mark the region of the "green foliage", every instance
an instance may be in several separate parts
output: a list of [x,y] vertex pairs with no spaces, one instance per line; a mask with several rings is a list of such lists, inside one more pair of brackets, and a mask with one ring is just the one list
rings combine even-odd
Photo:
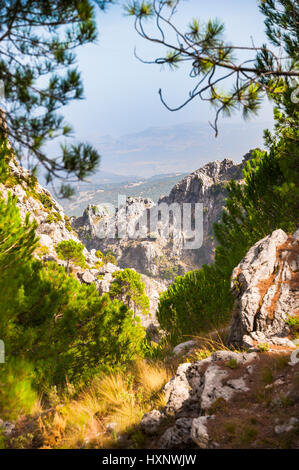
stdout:
[[148,314],[149,310],[149,300],[145,293],[145,288],[144,283],[141,282],[141,275],[135,271],[127,268],[127,269],[113,272],[114,281],[111,283],[109,293],[110,297],[122,301],[130,307],[128,308],[132,308],[134,312],[139,311],[143,314]]
[[33,258],[31,254],[36,245],[34,232],[35,224],[21,223],[19,213],[14,200],[10,198],[6,204],[1,200],[0,223],[0,253],[1,267],[0,290],[0,337],[5,343],[6,363],[0,368],[0,381],[7,385],[0,388],[0,401],[9,415],[13,413],[27,412],[36,398],[35,389],[47,393],[50,386],[64,386],[67,381],[79,387],[85,383],[97,373],[104,373],[123,368],[137,356],[142,357],[144,349],[145,332],[138,319],[133,319],[133,313],[125,304],[110,299],[108,295],[100,297],[94,284],[90,285],[81,284],[73,277],[66,274],[65,269],[53,262],[43,263]]
[[46,222],[48,223],[52,223],[62,221],[62,219],[61,215],[57,212],[51,212],[47,217]]
[[[286,89],[299,73],[298,66],[298,21],[299,13],[297,0],[262,0],[258,2],[260,10],[265,16],[266,33],[270,42],[282,52],[278,57],[271,44],[243,45],[233,44],[224,38],[225,26],[218,18],[210,19],[204,23],[194,17],[185,30],[174,22],[180,1],[140,1],[132,0],[125,8],[126,14],[134,17],[134,27],[139,36],[159,47],[159,57],[150,61],[141,61],[148,64],[166,65],[173,71],[183,64],[189,67],[188,74],[195,82],[185,101],[177,107],[169,106],[164,99],[161,88],[159,92],[161,101],[168,110],[175,111],[179,110],[196,98],[209,102],[217,110],[213,126],[217,137],[219,115],[230,117],[234,111],[241,110],[244,120],[258,113],[265,95],[277,101],[281,100]],[[154,16],[151,30],[143,23]],[[244,57],[240,58],[240,50],[244,53]],[[173,37],[171,31],[177,32]],[[174,39],[179,37],[179,43]]]
[[142,344],[145,333],[140,324],[133,319],[129,308],[115,300],[111,301],[107,294],[100,297],[94,284],[90,285],[81,284],[71,276],[67,276],[64,270],[55,263],[47,263],[45,267],[37,261],[33,261],[24,268],[24,278],[10,303],[7,313],[11,327],[7,332],[7,323],[1,326],[0,331],[5,339],[7,355],[25,358],[34,364],[36,372],[35,382],[40,387],[44,384],[64,384],[67,377],[70,382],[81,384],[97,372],[109,371],[126,364],[138,354],[142,353]]
[[14,358],[3,364],[0,364],[0,415],[2,419],[17,419],[20,415],[30,413],[38,398],[37,393],[32,386],[32,381],[34,377],[34,371],[31,364],[21,359]]
[[230,359],[225,365],[230,368],[232,369],[236,369],[238,366],[238,361],[235,359]]
[[[111,0],[97,0],[93,2],[89,0],[45,0],[38,2],[33,0],[1,2],[0,8],[1,24],[1,41],[0,78],[5,83],[5,107],[0,114],[0,133],[4,136],[7,131],[17,157],[21,159],[29,152],[36,167],[36,161],[43,166],[47,172],[48,181],[60,175],[73,175],[81,181],[95,169],[100,158],[96,150],[87,144],[62,145],[60,155],[54,155],[53,159],[44,153],[45,144],[50,141],[72,136],[72,128],[65,121],[59,111],[70,102],[83,98],[83,87],[81,77],[76,65],[75,48],[95,41],[97,37],[95,2],[103,9]],[[61,185],[61,195],[71,195],[70,185]]]
[[115,255],[112,251],[108,251],[103,255],[102,253],[102,259],[104,264],[110,263],[116,265],[117,265],[117,261]]
[[258,345],[257,346],[260,352],[268,352],[270,348],[269,343],[258,343]]
[[221,325],[225,322],[232,308],[232,299],[227,285],[230,282],[224,278],[219,276],[215,266],[210,266],[204,265],[201,270],[188,272],[183,276],[177,277],[169,288],[161,295],[157,312],[157,317],[162,329],[168,332],[170,342],[174,345],[197,333],[208,331]]
[[84,246],[80,243],[73,240],[69,240],[65,241],[61,241],[56,247],[56,251],[60,259],[67,260],[67,273],[69,273],[69,263],[72,262],[79,266],[84,267],[85,263],[85,258],[83,252]]
[[95,255],[100,259],[102,259],[104,255],[103,254],[100,250],[96,250]]
[[167,266],[164,268],[160,269],[160,274],[163,279],[165,279],[169,280],[173,279],[177,276],[179,271],[179,267],[174,265],[175,266]]
[[74,231],[73,230],[70,222],[70,218],[69,217],[65,215],[64,217],[65,225],[66,229],[70,232]]
[[37,245],[37,238],[35,235],[35,230],[37,225],[34,221],[32,224],[29,220],[29,213],[25,218],[24,222],[22,223],[16,203],[16,198],[9,193],[8,195],[7,202],[0,198],[0,262],[1,278],[0,283],[4,281],[6,278],[7,271],[21,267],[30,257]]

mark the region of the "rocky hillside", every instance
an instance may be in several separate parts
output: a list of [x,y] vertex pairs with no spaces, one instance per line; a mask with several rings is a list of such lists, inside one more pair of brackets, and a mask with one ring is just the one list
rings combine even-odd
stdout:
[[233,343],[239,347],[239,351],[225,350],[217,351],[201,360],[186,362],[186,351],[191,348],[196,352],[196,341],[191,341],[177,346],[173,352],[181,355],[185,362],[179,366],[174,377],[163,387],[168,401],[165,407],[145,414],[139,427],[148,437],[151,446],[159,448],[218,448],[299,447],[299,403],[298,386],[299,374],[298,341],[299,299],[299,231],[289,236],[281,230],[277,230],[254,245],[234,271],[232,278],[232,289],[236,299],[232,324],[229,331],[228,344]]
[[[120,213],[118,208],[113,216],[105,209],[105,205],[93,206],[89,205],[84,212],[82,217],[72,218],[72,225],[81,240],[89,249],[94,248],[104,251],[113,251],[121,267],[133,267],[138,271],[159,278],[171,280],[177,275],[199,267],[204,263],[210,263],[213,259],[215,244],[213,233],[213,224],[220,218],[223,208],[226,191],[225,187],[228,181],[232,179],[242,182],[242,170],[251,153],[250,152],[244,156],[243,162],[239,165],[228,159],[209,163],[184,178],[173,187],[169,195],[161,197],[158,202],[169,204],[178,203],[181,208],[184,203],[203,203],[203,244],[201,248],[189,250],[183,248],[185,235],[182,231],[175,239],[165,239],[162,231],[153,234],[149,233],[144,237],[132,240],[128,235],[123,238],[102,238],[97,235],[100,225],[114,227]],[[128,226],[134,227],[144,215],[145,211],[152,212],[158,209],[151,199],[128,197],[125,208],[120,209],[127,213]]]
[[[13,158],[9,163],[9,175],[5,182],[0,183],[0,193],[5,199],[10,191],[17,199],[17,205],[20,211],[20,215],[24,219],[27,213],[38,223],[36,233],[39,238],[39,245],[34,254],[37,257],[47,261],[56,261],[61,265],[66,265],[66,262],[58,258],[55,248],[57,244],[64,240],[73,240],[80,243],[79,238],[70,223],[70,219],[65,215],[62,208],[47,189],[43,188],[28,170],[19,165]],[[100,267],[96,264],[103,261],[95,255],[95,249],[88,250],[85,246],[83,252],[86,262],[86,267],[72,266],[73,273],[79,281],[89,284],[95,282],[100,295],[105,292],[109,292],[110,285],[113,280],[112,274],[120,268],[109,262]],[[165,283],[156,281],[143,274],[142,279],[145,285],[145,294],[149,297],[150,305],[150,316],[142,316],[142,322],[146,328],[152,324],[157,325],[155,314],[160,293],[167,288]]]

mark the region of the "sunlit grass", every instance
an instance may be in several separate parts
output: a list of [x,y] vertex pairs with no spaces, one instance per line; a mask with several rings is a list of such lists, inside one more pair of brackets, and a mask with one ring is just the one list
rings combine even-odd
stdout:
[[129,433],[135,429],[145,412],[155,408],[162,408],[166,403],[166,397],[162,389],[171,376],[171,372],[161,363],[151,363],[144,360],[138,360],[127,373],[120,372],[103,377],[96,377],[89,386],[77,398],[70,401],[58,409],[52,424],[51,436],[47,435],[47,446],[70,448],[91,447],[106,447],[117,446],[117,437],[125,433]]

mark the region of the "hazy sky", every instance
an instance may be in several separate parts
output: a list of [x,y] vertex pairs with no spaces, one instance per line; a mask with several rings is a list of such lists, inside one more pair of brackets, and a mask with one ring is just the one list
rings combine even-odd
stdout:
[[[118,6],[111,6],[106,13],[98,12],[99,39],[96,45],[85,46],[78,51],[78,65],[83,74],[86,100],[69,105],[65,113],[66,117],[74,126],[78,138],[89,141],[100,148],[99,143],[102,137],[109,135],[115,138],[127,134],[135,133],[154,126],[165,127],[188,122],[206,123],[213,119],[214,113],[209,109],[209,105],[200,101],[194,101],[182,110],[174,113],[167,111],[160,101],[157,90],[161,87],[170,105],[178,105],[186,98],[194,82],[189,79],[185,69],[173,72],[155,65],[146,65],[139,62],[134,56],[134,46],[137,45],[137,52],[146,59],[156,58],[161,51],[153,44],[139,38],[133,28],[133,19],[124,16],[122,5],[126,2],[120,1]],[[197,17],[203,21],[217,17],[224,21],[226,27],[225,38],[234,43],[240,45],[250,45],[252,35],[257,46],[265,42],[263,17],[258,11],[257,0],[187,0],[182,1],[175,18],[175,23],[181,27],[186,26],[192,18]],[[272,106],[266,101],[261,112],[252,123],[261,123],[260,132],[256,140],[261,140],[263,126],[272,121]],[[232,122],[242,122],[241,116],[237,114],[232,118]],[[102,158],[102,168],[107,168],[104,154]],[[243,126],[252,126],[250,120]],[[221,122],[220,125],[220,135],[218,139],[221,141]],[[207,124],[207,132],[212,132]]]

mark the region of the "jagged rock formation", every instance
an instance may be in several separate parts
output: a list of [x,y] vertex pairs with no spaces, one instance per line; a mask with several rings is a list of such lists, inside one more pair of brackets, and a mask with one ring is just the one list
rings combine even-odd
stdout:
[[119,265],[123,268],[130,267],[141,273],[156,276],[159,274],[158,259],[163,258],[163,249],[167,241],[161,238],[153,244],[153,240],[146,237],[135,239],[130,239],[129,234],[125,229],[122,238],[118,238],[118,230],[117,225],[119,220],[126,216],[126,224],[129,231],[138,226],[138,222],[150,209],[154,207],[154,203],[151,199],[138,197],[130,197],[126,199],[125,206],[116,209],[112,215],[105,205],[94,206],[88,205],[81,217],[71,219],[72,226],[76,231],[80,239],[88,249],[96,248],[104,252],[112,251],[115,255]]
[[40,239],[39,244],[47,248],[49,255],[55,256],[55,245],[63,240],[71,240],[79,241],[76,234],[71,227],[69,219],[65,216],[62,208],[52,196],[50,192],[44,188],[31,176],[30,172],[11,159],[9,163],[10,170],[10,174],[6,183],[0,183],[0,193],[5,199],[10,191],[17,199],[17,205],[20,211],[21,218],[25,218],[26,213],[30,213],[31,219],[35,219],[38,225],[36,232]]
[[283,346],[291,346],[287,336],[289,334],[288,317],[299,317],[299,230],[291,237],[281,230],[276,230],[270,235],[256,243],[249,251],[233,272],[231,286],[236,299],[235,301],[233,322],[230,331],[229,342],[236,345],[247,347],[266,342]]
[[251,153],[245,155],[241,164],[235,164],[233,160],[225,159],[221,162],[215,161],[209,163],[192,173],[176,184],[168,196],[160,198],[159,202],[164,202],[168,204],[178,203],[181,205],[184,203],[203,203],[203,246],[198,250],[182,250],[182,256],[188,259],[190,265],[199,266],[205,263],[210,263],[213,259],[215,246],[215,241],[213,235],[213,224],[220,219],[224,204],[224,200],[227,194],[225,187],[228,182],[233,179],[241,182],[243,177],[242,170],[246,161],[250,159]]
[[[46,261],[49,260],[57,261],[60,265],[66,266],[66,262],[58,258],[55,248],[58,243],[64,240],[73,240],[80,243],[79,238],[70,223],[70,219],[64,215],[64,211],[48,190],[42,187],[29,171],[21,166],[12,158],[9,163],[10,171],[8,179],[4,183],[0,183],[0,195],[6,199],[9,191],[17,198],[17,205],[20,211],[21,218],[25,218],[26,214],[29,213],[32,221],[34,219],[38,224],[36,233],[39,238],[39,246],[33,255]],[[110,285],[113,280],[112,273],[120,268],[111,263],[107,263],[98,268],[97,263],[101,261],[95,254],[95,249],[88,250],[85,246],[83,252],[87,265],[85,269],[78,266],[73,266],[73,273],[80,281],[88,284],[95,283],[100,295],[109,291]],[[167,288],[166,283],[156,281],[142,274],[142,281],[145,285],[145,294],[149,297],[150,307],[150,316],[141,316],[141,322],[147,328],[151,326],[158,326],[155,314],[160,293]],[[144,208],[142,203],[142,208],[137,212],[136,217]],[[134,204],[133,213],[137,210]],[[86,217],[88,217],[88,211]]]
[[[126,206],[112,215],[106,210],[104,205],[96,206],[88,206],[82,217],[72,219],[72,226],[77,232],[79,237],[89,249],[94,248],[104,251],[113,250],[121,267],[133,267],[139,272],[156,277],[170,280],[177,275],[199,267],[204,263],[209,263],[213,260],[215,245],[213,234],[213,224],[220,218],[223,208],[226,191],[225,187],[228,181],[232,179],[242,182],[242,170],[246,162],[251,156],[250,152],[245,155],[241,164],[237,165],[232,160],[226,159],[209,163],[189,175],[176,184],[168,196],[161,197],[157,204],[164,203],[168,205],[176,203],[182,208],[184,203],[203,203],[203,246],[198,249],[184,249],[185,235],[183,231],[171,239],[163,237],[163,227],[158,226],[158,230],[138,239],[130,239],[130,235],[120,238],[102,238],[98,236],[100,226],[107,228],[115,227],[116,220],[119,215],[126,214],[129,227],[134,228],[147,212],[150,217],[157,208],[151,200],[131,197],[127,199]],[[170,226],[174,223],[171,219]]]

